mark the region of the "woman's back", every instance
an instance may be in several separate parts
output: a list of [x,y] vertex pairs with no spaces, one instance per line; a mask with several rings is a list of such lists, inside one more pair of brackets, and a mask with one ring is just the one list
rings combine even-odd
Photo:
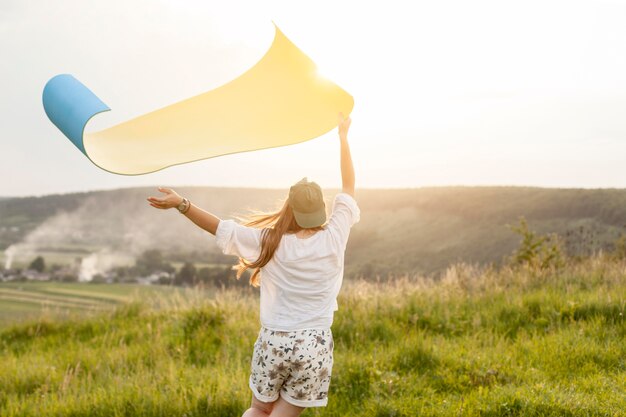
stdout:
[[[216,236],[216,243],[224,254],[238,256],[237,277],[247,270],[253,270],[249,284],[260,287],[261,305],[261,328],[255,341],[248,384],[253,394],[251,406],[243,416],[276,414],[298,416],[305,407],[322,407],[327,405],[333,362],[334,342],[331,327],[334,311],[338,309],[337,297],[343,281],[344,255],[351,227],[360,220],[360,210],[354,198],[355,176],[347,136],[351,120],[339,113],[338,128],[341,158],[342,192],[335,196],[331,215],[326,225],[326,207],[320,185],[304,178],[290,188],[289,196],[279,212],[258,214],[244,225],[231,220],[224,220],[196,206],[170,189],[158,187],[168,195],[164,198],[148,197],[149,204],[160,209],[176,208],[198,226]],[[295,236],[293,230],[301,230],[303,235],[318,231],[310,236]]]
[[[360,220],[360,210],[353,197],[345,193],[338,193],[335,197],[330,218],[325,228],[306,238],[300,238],[292,233],[284,233],[273,257],[262,269],[260,292],[260,319],[263,326],[270,329],[287,331],[310,328],[328,328],[332,324],[334,312],[338,307],[336,299],[342,284],[344,267],[344,254],[351,227]],[[216,233],[216,241],[223,253],[239,256],[250,262],[258,258],[261,244],[261,229],[243,226],[231,220],[221,220]]]

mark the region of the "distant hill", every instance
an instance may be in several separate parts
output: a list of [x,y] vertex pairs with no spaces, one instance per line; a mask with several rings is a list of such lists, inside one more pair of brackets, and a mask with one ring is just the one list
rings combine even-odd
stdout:
[[[482,263],[499,262],[516,248],[520,239],[506,225],[517,224],[520,216],[525,216],[531,229],[541,233],[553,232],[562,236],[571,252],[610,248],[626,228],[626,189],[552,189],[529,187],[429,187],[409,189],[358,189],[357,197],[361,210],[361,221],[352,230],[346,254],[346,275],[385,276],[389,273],[433,273],[443,271],[452,262],[461,261]],[[105,248],[122,253],[135,254],[150,248],[161,248],[167,257],[187,257],[199,261],[222,263],[235,260],[219,253],[213,236],[197,227],[175,210],[164,211],[153,208],[146,201],[146,197],[160,195],[153,186],[0,200],[0,251],[19,242],[48,250],[65,250],[79,247],[90,252]],[[201,207],[223,218],[245,213],[247,208],[264,210],[276,208],[289,190],[242,188],[198,187],[176,187],[176,191]],[[329,211],[337,189],[324,190]]]

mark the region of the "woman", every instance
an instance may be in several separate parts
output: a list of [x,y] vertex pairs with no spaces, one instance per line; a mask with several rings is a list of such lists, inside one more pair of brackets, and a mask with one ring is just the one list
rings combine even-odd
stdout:
[[298,416],[307,407],[327,406],[333,358],[334,343],[331,330],[334,312],[338,307],[336,299],[342,283],[344,264],[344,254],[351,227],[360,220],[360,210],[355,200],[355,177],[347,136],[351,121],[340,113],[338,128],[341,154],[342,192],[335,196],[331,217],[326,221],[326,208],[320,186],[304,178],[290,188],[289,196],[280,211],[274,213],[253,215],[244,225],[231,220],[223,220],[201,209],[168,188],[158,188],[166,194],[163,198],[149,197],[148,200],[153,207],[164,209],[176,207],[198,226],[216,236],[216,243],[223,253],[238,256],[237,279],[249,268],[252,272],[250,283],[254,286],[260,286],[260,314],[261,328],[254,346],[249,384],[253,394],[251,406],[242,416]]

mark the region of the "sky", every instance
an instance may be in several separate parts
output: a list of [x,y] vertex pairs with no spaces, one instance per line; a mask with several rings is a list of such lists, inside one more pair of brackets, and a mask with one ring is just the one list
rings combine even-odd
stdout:
[[626,0],[424,1],[334,1],[296,2],[290,1],[110,0],[106,2],[0,0],[0,196],[24,196],[143,186],[288,187],[305,176],[326,188],[340,188],[339,144],[336,130],[301,144],[208,159],[138,176],[114,175],[95,166],[46,118],[40,98],[46,81],[60,73],[70,73],[86,85],[113,110],[92,119],[85,130],[96,131],[217,87],[245,72],[266,52],[273,38],[272,19],[291,41],[316,62],[320,71],[351,94],[355,100],[349,139],[356,172],[356,189],[462,185],[522,185],[548,187],[626,188]]

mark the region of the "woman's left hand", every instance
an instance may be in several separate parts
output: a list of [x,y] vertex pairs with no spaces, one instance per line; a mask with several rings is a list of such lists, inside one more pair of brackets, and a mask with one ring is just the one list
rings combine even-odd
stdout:
[[183,198],[170,188],[158,187],[157,189],[162,192],[167,194],[161,198],[153,197],[148,197],[147,199],[152,207],[163,209],[167,209],[179,206],[182,202]]

